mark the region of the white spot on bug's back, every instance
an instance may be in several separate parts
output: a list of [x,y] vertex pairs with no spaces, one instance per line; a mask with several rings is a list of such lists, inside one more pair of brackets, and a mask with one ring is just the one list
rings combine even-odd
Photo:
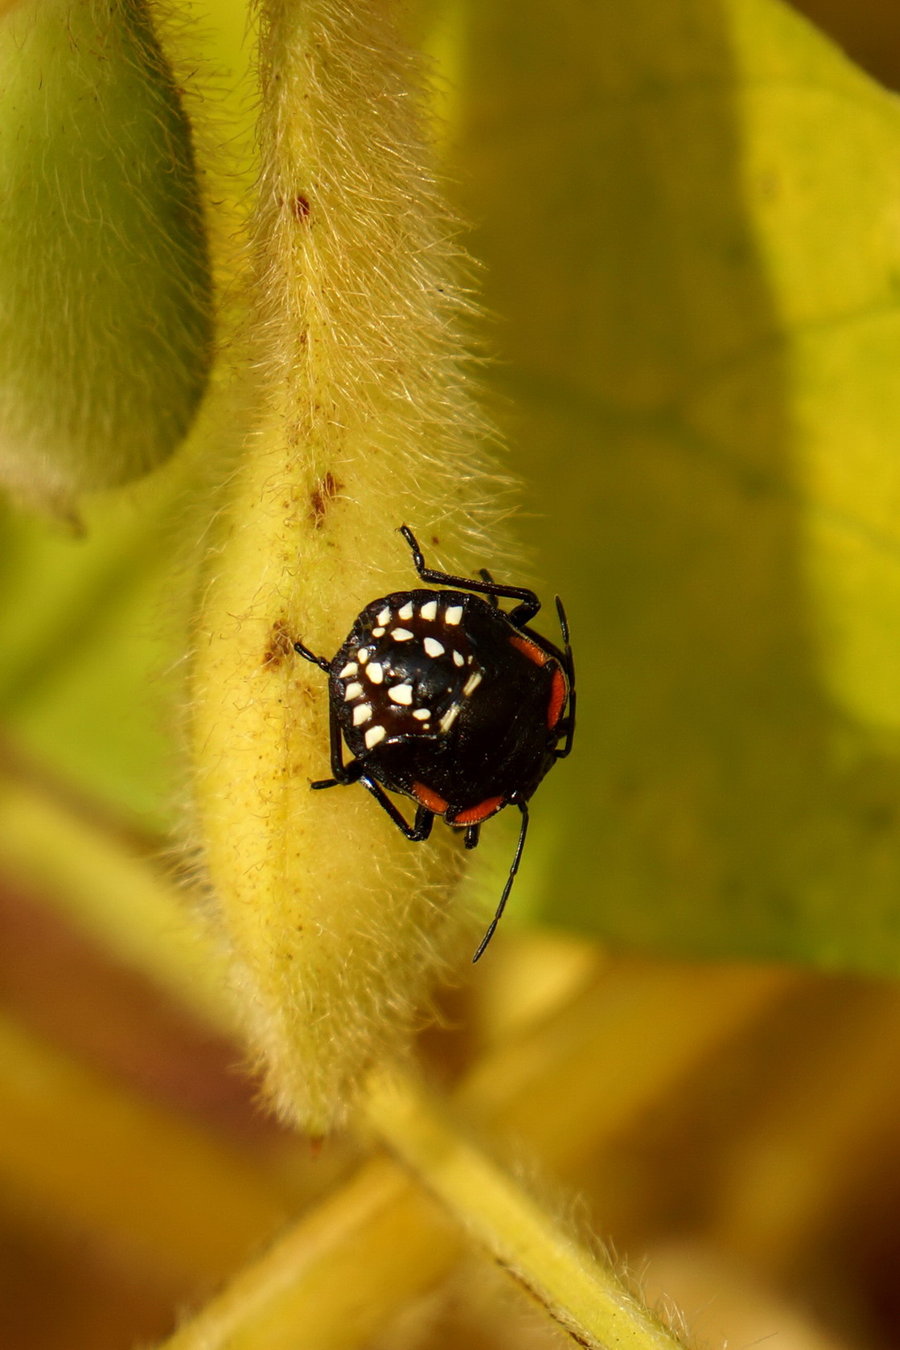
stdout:
[[409,620],[413,618],[414,610],[412,602],[406,602],[397,612],[397,617],[404,620]]
[[435,621],[437,614],[437,600],[432,600],[422,605],[420,612],[421,617],[427,621]]
[[358,698],[363,692],[363,686],[356,681],[347,685],[344,694],[344,701],[348,702]]
[[372,706],[367,703],[360,703],[353,709],[353,725],[358,726],[372,718]]
[[377,624],[386,626],[390,621],[392,616],[390,608],[386,606],[379,613],[376,620]]
[[469,697],[482,681],[482,677],[481,673],[476,671],[470,676],[462,690],[463,696]]
[[457,703],[452,705],[444,714],[441,718],[439,724],[442,732],[448,732],[459,715],[461,709],[461,705]]
[[352,661],[347,663],[339,673],[338,678],[345,678],[349,676],[357,674],[358,670],[358,664]]
[[391,701],[397,704],[409,706],[412,702],[413,694],[413,689],[411,684],[407,683],[402,683],[388,688],[388,696]]
[[401,627],[392,630],[390,636],[396,641],[406,641],[411,640],[415,635],[407,629]]
[[364,648],[358,651],[358,659],[360,664],[364,665],[368,662],[372,652],[368,648]]
[[459,605],[454,605],[447,608],[444,615],[445,621],[448,625],[459,625],[463,614],[463,607]]
[[373,637],[379,638],[383,636],[386,630],[384,626],[380,626],[373,628],[372,633]]
[[386,732],[383,726],[376,724],[371,727],[366,731],[364,739],[367,748],[372,749],[386,737]]
[[454,664],[458,667],[462,667],[464,664],[464,659],[460,651],[454,650],[452,654]]
[[429,720],[431,716],[431,710],[427,708],[418,708],[413,711],[412,716],[416,719],[424,722]]
[[384,673],[382,663],[373,661],[365,668],[365,674],[368,680],[375,684],[382,683]]
[[436,658],[444,654],[445,650],[443,644],[433,637],[428,636],[424,640],[424,649],[427,655]]

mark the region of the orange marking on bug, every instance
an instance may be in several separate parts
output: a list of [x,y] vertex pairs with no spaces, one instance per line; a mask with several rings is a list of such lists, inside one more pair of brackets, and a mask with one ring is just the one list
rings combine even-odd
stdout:
[[480,824],[498,811],[504,804],[504,797],[494,797],[486,800],[477,806],[464,811],[455,816],[451,823],[455,826],[467,826]]
[[415,799],[423,806],[437,815],[444,815],[448,808],[449,803],[432,790],[420,783],[413,783],[412,790]]
[[552,658],[545,652],[532,640],[516,634],[509,637],[510,644],[520,651],[530,660],[540,666],[546,665]]
[[561,669],[557,666],[553,673],[550,700],[547,712],[547,721],[548,729],[553,730],[559,721],[566,701],[567,693],[566,682]]

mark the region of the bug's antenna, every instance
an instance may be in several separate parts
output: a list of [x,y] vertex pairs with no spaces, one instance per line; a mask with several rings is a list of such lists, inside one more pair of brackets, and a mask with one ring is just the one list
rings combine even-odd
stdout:
[[519,865],[523,850],[528,826],[529,818],[526,802],[518,802],[518,807],[521,813],[522,819],[516,848],[506,881],[494,916],[472,959],[473,964],[477,962],[484,953],[494,934],[504,911]]

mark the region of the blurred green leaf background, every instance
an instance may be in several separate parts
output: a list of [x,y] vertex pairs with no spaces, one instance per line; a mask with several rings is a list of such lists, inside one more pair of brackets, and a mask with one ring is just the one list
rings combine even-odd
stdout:
[[463,176],[481,223],[475,247],[487,264],[487,302],[499,315],[518,459],[528,487],[528,535],[571,608],[581,678],[580,738],[574,770],[549,787],[537,825],[545,843],[535,905],[544,920],[573,923],[624,944],[690,954],[788,957],[827,967],[895,971],[900,888],[898,566],[898,212],[897,103],[788,7],[751,3],[599,6],[557,24],[503,3],[478,12],[471,41]]
[[[564,1077],[571,1042],[550,1023],[529,1052],[545,1079],[533,1113],[568,1142],[576,1104],[586,1122],[566,1164],[602,1209],[602,1231],[635,1248],[686,1230],[756,1262],[792,1293],[803,1280],[855,1344],[894,1344],[896,1319],[896,999],[890,985],[851,977],[894,974],[900,962],[900,410],[900,154],[900,16],[870,0],[809,0],[806,14],[774,0],[566,0],[551,7],[504,0],[420,0],[409,23],[436,63],[439,152],[482,270],[492,362],[483,374],[523,487],[519,527],[545,600],[558,589],[570,613],[578,662],[580,727],[575,755],[543,785],[507,925],[560,930],[536,950],[498,944],[464,1013],[453,1005],[434,1061],[446,1075],[525,1026],[596,959],[584,936],[631,955],[783,961],[851,976],[823,982],[745,970],[692,1000],[696,971],[623,966],[577,1010],[586,1049],[578,1080],[599,1099],[577,1104]],[[106,933],[111,962],[134,966],[160,883],[145,860],[183,835],[187,791],[182,725],[193,563],[216,499],[205,483],[210,433],[199,398],[209,356],[201,324],[190,371],[172,354],[179,410],[144,477],[128,452],[97,478],[115,437],[94,446],[94,485],[45,517],[14,497],[0,509],[0,768],[21,809],[0,815],[0,870],[35,792],[78,822],[109,826],[76,881],[73,913],[106,857],[109,889],[86,928]],[[2,989],[18,1025],[5,1033],[4,1091],[28,1098],[39,1065],[52,1081],[58,1061],[29,1043],[23,1027],[126,1079],[205,1129],[185,1146],[214,1193],[244,1173],[245,1154],[204,1170],[208,1140],[255,1148],[245,1214],[209,1238],[221,1217],[176,1167],[141,1173],[143,1119],[107,1189],[106,1116],[65,1062],[59,1072],[85,1109],[90,1158],[49,1086],[36,1112],[63,1130],[86,1171],[63,1196],[44,1190],[39,1140],[33,1178],[20,1179],[18,1116],[1,1102],[15,1148],[0,1144],[4,1289],[27,1289],[24,1313],[10,1295],[0,1339],[25,1346],[130,1344],[117,1323],[163,1335],[174,1306],[201,1298],[290,1212],[323,1192],[348,1163],[341,1143],[315,1170],[258,1119],[234,1073],[236,1048],[154,1021],[131,986],[123,997],[31,900],[46,897],[52,866],[29,887],[4,874]],[[215,294],[225,304],[240,260],[240,223],[253,182],[252,18],[242,0],[207,0],[174,26],[163,15],[165,138],[188,125],[207,217]],[[145,1210],[159,1229],[140,1278],[126,1235]],[[174,962],[172,987],[194,980],[201,1023],[222,983],[216,969],[182,977]],[[167,1223],[180,1231],[179,1204],[190,1210],[181,1269],[171,1274]],[[493,865],[505,870],[511,838],[501,819],[484,841]],[[108,117],[90,163],[102,179],[119,122]],[[476,1298],[458,1343],[470,1345],[488,1315]],[[481,1073],[501,1100],[506,1068],[496,1056]],[[662,1087],[639,1089],[651,1042]],[[91,288],[83,269],[41,283]],[[685,1024],[665,1040],[674,1007]]]
[[[760,0],[567,7],[554,13],[499,1],[489,6],[442,5],[415,20],[440,65],[443,150],[482,261],[496,362],[488,373],[524,487],[522,525],[544,593],[558,588],[570,609],[579,667],[579,739],[574,760],[543,789],[516,912],[635,948],[683,954],[777,957],[882,974],[897,969],[900,920],[900,599],[897,362],[900,205],[896,101],[793,9]],[[0,707],[11,739],[75,785],[163,833],[176,821],[181,797],[179,682],[188,556],[204,522],[183,455],[127,489],[81,497],[78,523],[49,524],[9,507],[3,517]],[[244,140],[251,99],[242,7],[209,7],[204,56],[219,88],[220,156],[244,146],[227,169],[239,183],[252,171]],[[891,29],[876,42],[858,10],[836,9],[827,17],[891,74]]]

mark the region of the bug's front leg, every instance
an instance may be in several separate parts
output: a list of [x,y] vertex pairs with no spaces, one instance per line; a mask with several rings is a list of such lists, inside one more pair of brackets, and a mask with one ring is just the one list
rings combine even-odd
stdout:
[[346,785],[359,781],[364,772],[364,764],[359,760],[352,760],[346,765],[343,760],[343,740],[340,725],[334,705],[330,702],[329,709],[330,757],[333,778],[315,781],[310,785],[314,789],[323,789],[338,785]]

